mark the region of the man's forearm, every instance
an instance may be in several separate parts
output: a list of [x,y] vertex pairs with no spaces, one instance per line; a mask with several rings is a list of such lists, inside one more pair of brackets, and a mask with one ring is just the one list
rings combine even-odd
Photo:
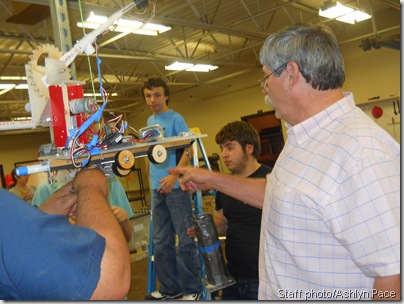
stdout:
[[176,168],[170,168],[168,171],[172,174],[176,174],[179,178],[181,188],[185,191],[190,191],[215,189],[223,193],[257,208],[262,208],[265,195],[266,179],[264,178],[243,178],[238,176],[211,171],[203,168],[194,168],[177,166]]
[[187,152],[187,148],[185,148],[183,153],[177,165],[179,167],[189,166],[190,164],[191,159],[193,154],[193,150],[191,145],[189,148],[189,153]]
[[129,218],[124,221],[119,223],[124,234],[125,238],[127,241],[128,242],[130,241],[132,237],[132,233],[133,231],[131,223]]
[[115,299],[124,297],[129,288],[130,282],[130,262],[128,246],[120,226],[113,213],[107,201],[108,185],[105,177],[102,171],[97,170],[97,172],[79,172],[81,175],[78,179],[73,181],[74,189],[78,197],[76,215],[76,225],[87,227],[94,230],[106,239],[106,246],[101,265],[101,277],[91,299]]
[[90,228],[94,230],[105,238],[112,236],[119,242],[121,237],[123,237],[122,231],[118,223],[110,209],[105,196],[95,191],[88,190],[86,193],[78,193],[78,201],[76,215],[76,224]]

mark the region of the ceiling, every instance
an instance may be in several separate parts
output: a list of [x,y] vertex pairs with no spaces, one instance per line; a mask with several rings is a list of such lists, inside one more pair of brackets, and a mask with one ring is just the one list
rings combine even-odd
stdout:
[[[197,96],[201,99],[237,90],[230,85],[233,79],[247,73],[260,69],[258,54],[265,38],[270,34],[286,26],[299,22],[327,23],[336,34],[340,44],[354,42],[371,52],[373,48],[384,47],[399,49],[400,43],[400,0],[370,0],[340,1],[366,10],[372,14],[372,19],[352,25],[319,17],[318,10],[324,4],[324,0],[155,0],[150,2],[146,12],[135,7],[123,16],[127,18],[146,19],[169,26],[171,30],[155,37],[131,34],[125,35],[110,31],[98,38],[98,56],[102,59],[101,68],[104,89],[109,93],[117,93],[117,97],[109,97],[109,107],[117,111],[132,111],[142,100],[140,85],[149,77],[163,77],[170,85],[171,95],[182,94]],[[55,45],[55,35],[60,35],[59,31],[52,26],[51,10],[53,3],[62,3],[63,0],[1,0],[0,8],[0,76],[25,76],[25,65],[30,61],[35,60],[39,66],[44,65],[43,58],[29,59],[34,49],[44,50],[43,44]],[[83,37],[83,29],[76,26],[81,14],[86,18],[90,11],[108,17],[131,2],[127,0],[66,0],[66,4],[70,27],[68,33],[74,43]],[[28,91],[13,89],[0,95],[0,121],[8,121],[30,116],[24,105],[29,102]],[[93,92],[92,83],[98,93],[97,67],[94,53],[89,59],[83,53],[74,60],[74,67],[71,71],[72,78],[85,82],[84,86],[85,92]],[[166,71],[164,66],[180,60],[195,63],[210,63],[220,67],[209,73]],[[95,81],[91,80],[89,61]]]

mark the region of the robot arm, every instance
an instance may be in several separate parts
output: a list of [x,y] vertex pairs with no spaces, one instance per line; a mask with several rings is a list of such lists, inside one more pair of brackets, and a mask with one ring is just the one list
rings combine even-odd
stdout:
[[96,41],[97,37],[105,32],[120,18],[128,11],[136,5],[138,8],[146,3],[147,6],[147,1],[136,0],[130,4],[119,11],[110,16],[106,22],[96,29],[87,35],[83,37],[80,41],[78,41],[70,51],[65,54],[59,59],[65,62],[67,66],[71,64],[78,55],[84,52],[88,55],[90,55],[96,51],[92,45]]

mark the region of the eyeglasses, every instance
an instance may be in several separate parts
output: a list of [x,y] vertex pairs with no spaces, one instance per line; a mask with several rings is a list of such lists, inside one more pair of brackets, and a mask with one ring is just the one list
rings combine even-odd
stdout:
[[258,80],[258,83],[263,90],[266,85],[266,80],[272,75],[278,71],[285,66],[286,66],[287,63],[284,63],[269,74],[262,78],[263,79]]

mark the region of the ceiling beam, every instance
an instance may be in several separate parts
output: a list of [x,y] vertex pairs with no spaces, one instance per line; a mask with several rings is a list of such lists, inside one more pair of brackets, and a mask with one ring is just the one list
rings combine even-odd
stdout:
[[[229,26],[223,26],[211,24],[180,19],[154,15],[153,18],[153,22],[177,25],[187,26],[193,28],[219,32],[236,36],[250,39],[259,40],[265,39],[268,35],[268,33],[252,32],[245,31],[243,30],[239,30]],[[120,8],[113,8],[105,7],[98,5],[82,4],[82,10],[92,11],[105,14],[109,16],[116,12]],[[33,3],[45,5],[49,5],[49,0],[19,0],[20,2]],[[74,9],[79,10],[79,4],[74,2],[69,1],[67,5],[69,9]],[[189,7],[189,3],[188,3],[183,7]]]

